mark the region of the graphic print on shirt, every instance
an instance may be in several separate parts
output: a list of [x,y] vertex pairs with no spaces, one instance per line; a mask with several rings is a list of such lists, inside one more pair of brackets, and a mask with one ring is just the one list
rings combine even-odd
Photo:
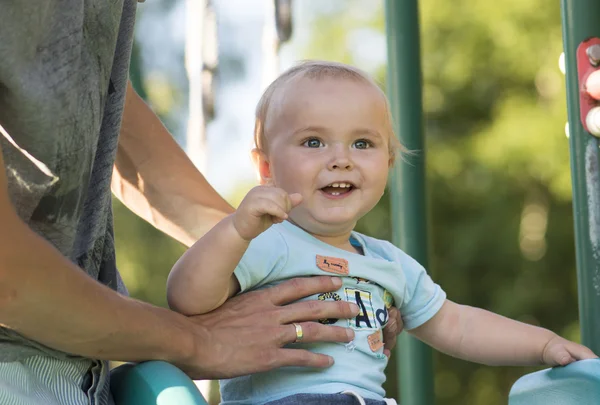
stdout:
[[394,299],[392,294],[387,290],[384,291],[383,300],[385,305],[387,309],[391,308],[394,304]]
[[353,319],[348,319],[349,326],[354,329],[378,329],[375,317],[375,313],[372,302],[372,297],[371,292],[353,288],[345,288],[346,301],[356,304],[359,308],[359,314]]
[[[330,300],[337,301],[341,301],[342,299],[339,294],[338,294],[334,292],[329,292],[325,293],[322,293],[318,295],[317,299],[320,301]],[[339,319],[335,318],[322,318],[324,319],[319,319],[318,322],[322,324],[327,325],[335,324]]]
[[349,275],[348,261],[346,259],[331,257],[326,256],[316,255],[316,263],[318,268],[324,271],[336,274],[343,275]]
[[346,301],[356,304],[359,308],[359,314],[353,319],[349,319],[348,322],[349,326],[354,329],[376,329],[385,327],[388,321],[388,305],[393,298],[389,292],[385,291],[383,298],[384,305],[380,308],[375,308],[373,305],[372,295],[369,291],[347,287],[345,289]]
[[365,284],[371,284],[371,281],[368,280],[360,277],[356,277],[352,276],[354,277],[350,277],[356,281],[356,284],[364,283]]

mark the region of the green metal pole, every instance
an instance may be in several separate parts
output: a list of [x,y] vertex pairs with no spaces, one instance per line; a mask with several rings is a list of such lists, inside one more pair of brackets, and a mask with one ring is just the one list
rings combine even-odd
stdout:
[[[426,267],[428,263],[427,210],[425,184],[425,152],[423,134],[419,25],[418,0],[386,0],[385,6],[388,61],[387,78],[388,90],[394,123],[395,132],[404,146],[417,153],[407,158],[408,162],[398,159],[392,173],[390,190],[391,194],[393,229],[393,242]],[[400,337],[398,355],[400,401],[401,405],[434,405],[433,374],[433,362],[430,348],[404,332]]]
[[598,139],[586,132],[580,121],[579,112],[579,91],[580,85],[577,72],[576,51],[579,44],[589,37],[600,37],[600,0],[562,0],[563,41],[565,52],[570,151],[572,179],[574,220],[579,300],[579,311],[582,343],[588,346],[596,353],[600,353],[600,320],[598,313],[600,306],[600,192]]

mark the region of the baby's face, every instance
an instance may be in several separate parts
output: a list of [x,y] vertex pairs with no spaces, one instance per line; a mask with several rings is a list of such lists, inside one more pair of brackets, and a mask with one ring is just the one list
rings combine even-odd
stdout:
[[380,92],[368,84],[353,80],[332,78],[328,79],[301,79],[286,89],[285,96],[278,99],[267,135],[270,182],[290,193],[300,193],[303,197],[303,202],[290,213],[291,220],[309,232],[317,235],[334,236],[352,230],[359,219],[374,207],[383,195],[387,180],[390,158],[386,107]]

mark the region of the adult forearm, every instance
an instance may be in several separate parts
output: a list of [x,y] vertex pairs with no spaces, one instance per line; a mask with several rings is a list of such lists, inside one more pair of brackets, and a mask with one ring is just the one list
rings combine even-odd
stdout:
[[234,270],[247,249],[249,242],[241,238],[233,224],[232,215],[222,221],[194,244],[176,263],[169,276],[167,290],[167,296],[170,307],[186,315],[193,315],[207,313],[223,304],[226,299],[237,292],[232,290],[237,287],[232,278]]
[[156,115],[135,92],[129,84],[125,105],[116,162],[114,167],[112,187],[113,192],[127,207],[159,229],[186,245],[190,246],[220,220],[233,211],[232,207],[213,189],[172,137]]
[[16,217],[3,218],[2,228],[11,232],[0,231],[0,323],[30,338],[55,349],[87,357],[112,360],[133,361],[160,359],[177,362],[192,352],[193,344],[191,322],[179,314],[122,296],[94,280],[65,258],[48,243],[32,231]]

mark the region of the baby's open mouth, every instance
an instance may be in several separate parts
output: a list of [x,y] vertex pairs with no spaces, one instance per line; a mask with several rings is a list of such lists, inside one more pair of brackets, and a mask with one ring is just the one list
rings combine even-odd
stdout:
[[333,183],[320,189],[325,193],[333,196],[337,196],[349,193],[351,191],[355,188],[351,183],[341,182],[336,182],[338,183]]

